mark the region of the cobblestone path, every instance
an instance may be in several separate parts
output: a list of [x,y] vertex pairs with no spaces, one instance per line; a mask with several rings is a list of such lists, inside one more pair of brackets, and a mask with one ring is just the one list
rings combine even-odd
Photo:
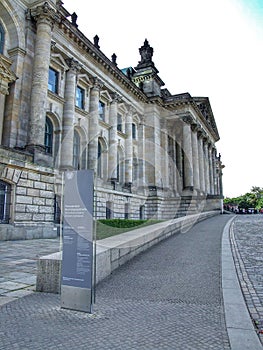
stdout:
[[240,283],[246,303],[252,319],[258,331],[259,336],[263,345],[263,215],[259,214],[260,215],[239,215],[235,218],[230,235],[232,250]]
[[120,268],[98,285],[93,315],[61,309],[59,295],[34,293],[6,304],[0,308],[0,350],[51,350],[56,349],[71,350],[75,349],[124,350],[164,350],[229,349],[229,341],[225,325],[221,283],[221,239],[223,228],[229,219],[229,215],[219,215],[199,223],[187,232],[175,235],[148,250]]

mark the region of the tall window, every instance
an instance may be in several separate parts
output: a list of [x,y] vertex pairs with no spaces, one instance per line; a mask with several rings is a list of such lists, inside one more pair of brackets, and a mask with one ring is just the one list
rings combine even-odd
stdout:
[[145,218],[145,207],[143,204],[141,207],[140,205],[139,212],[140,220],[144,220]]
[[61,220],[61,198],[59,196],[55,195],[54,202],[54,223],[59,224]]
[[4,46],[4,30],[1,24],[0,25],[0,53],[3,54]]
[[48,86],[48,90],[52,92],[57,94],[58,92],[58,81],[59,73],[55,70],[51,68],[49,68]]
[[8,223],[9,222],[10,210],[11,189],[11,186],[3,181],[0,180],[0,224]]
[[113,206],[112,202],[108,201],[106,203],[106,219],[109,219],[113,218]]
[[97,170],[97,175],[98,177],[102,177],[102,150],[101,143],[102,142],[98,141],[98,155]]
[[122,117],[119,113],[117,116],[117,130],[121,132],[123,131],[122,128],[123,127],[122,124]]
[[46,117],[45,130],[45,137],[44,142],[45,148],[45,152],[49,154],[52,154],[53,146],[53,125],[51,121],[48,117]]
[[103,102],[99,101],[99,108],[98,106],[99,110],[99,116],[100,120],[104,121],[105,119],[105,104]]
[[80,138],[79,134],[75,129],[74,131],[73,148],[73,165],[74,169],[79,169],[80,167]]
[[125,203],[125,210],[124,217],[125,219],[129,219],[129,203]]
[[132,124],[132,138],[135,139],[136,139],[136,126],[133,122]]
[[77,85],[76,92],[76,106],[82,109],[84,109],[84,99],[85,93],[84,89],[78,86]]

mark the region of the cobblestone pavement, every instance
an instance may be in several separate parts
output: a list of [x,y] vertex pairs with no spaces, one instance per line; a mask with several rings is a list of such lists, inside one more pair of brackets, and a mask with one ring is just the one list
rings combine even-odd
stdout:
[[238,215],[233,222],[232,229],[230,233],[230,237],[233,255],[238,275],[239,280],[247,306],[251,317],[255,325],[262,343],[263,345],[263,215]]
[[[221,238],[224,225],[229,219],[229,215],[221,215],[201,222],[187,232],[173,236],[148,250],[120,268],[98,285],[96,291],[96,301],[92,315],[60,308],[60,296],[52,294],[33,293],[0,306],[0,350],[6,350],[47,350],[57,349],[70,350],[74,349],[127,350],[134,349],[138,350],[183,349],[230,349],[229,342],[225,325],[221,283]],[[18,260],[25,258],[21,251]],[[20,245],[12,244],[19,250]]]
[[37,263],[38,257],[51,253],[59,251],[59,238],[56,239],[41,239],[31,240],[9,241],[0,241],[0,304],[6,301],[6,299],[10,300],[30,294],[35,290]]

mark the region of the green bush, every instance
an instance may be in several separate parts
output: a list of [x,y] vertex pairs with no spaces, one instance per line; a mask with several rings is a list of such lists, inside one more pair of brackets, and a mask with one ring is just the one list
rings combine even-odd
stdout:
[[97,220],[96,227],[96,239],[99,239],[98,240],[129,231],[142,227],[150,225],[155,224],[162,221],[163,220],[141,220],[121,219],[100,219],[102,220]]

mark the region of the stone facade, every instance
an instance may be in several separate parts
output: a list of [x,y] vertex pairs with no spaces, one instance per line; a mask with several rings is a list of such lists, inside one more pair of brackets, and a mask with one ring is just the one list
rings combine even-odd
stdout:
[[222,164],[215,145],[219,136],[209,99],[205,97],[193,97],[188,93],[172,95],[164,86],[153,61],[153,49],[146,40],[139,50],[140,60],[137,66],[119,69],[115,53],[109,60],[100,49],[97,35],[91,41],[78,29],[76,13],[70,14],[63,6],[63,1],[55,0],[2,0],[0,6],[0,209],[0,239],[56,236],[60,217],[60,205],[63,201],[63,172],[72,170],[89,169],[94,170],[95,188],[95,214],[97,218],[150,218],[167,219],[210,210],[222,210]]

